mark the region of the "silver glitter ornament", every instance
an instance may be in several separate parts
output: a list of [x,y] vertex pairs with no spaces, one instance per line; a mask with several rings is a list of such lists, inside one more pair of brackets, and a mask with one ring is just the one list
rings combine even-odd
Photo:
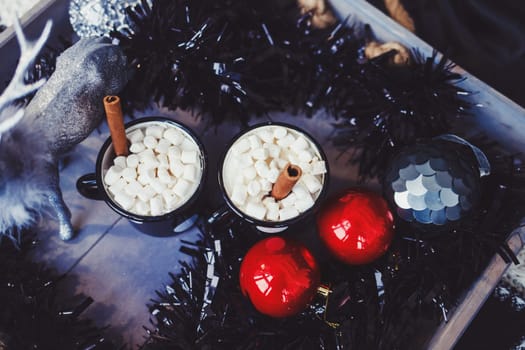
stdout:
[[69,8],[69,12],[70,22],[75,32],[81,37],[87,37],[108,36],[112,30],[120,31],[131,28],[125,11],[127,7],[139,4],[141,0],[128,0],[124,1],[114,0],[71,0]]
[[452,135],[446,135],[445,137],[431,140],[409,146],[401,150],[391,161],[386,173],[384,184],[385,196],[400,217],[406,221],[424,224],[444,225],[461,219],[477,205],[480,195],[480,176],[488,174],[490,167],[481,151],[459,137]]

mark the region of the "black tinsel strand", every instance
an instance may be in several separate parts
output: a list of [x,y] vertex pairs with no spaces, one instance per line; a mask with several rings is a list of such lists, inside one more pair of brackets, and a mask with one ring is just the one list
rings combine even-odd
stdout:
[[443,56],[439,59],[436,52],[432,57],[425,58],[416,51],[413,55],[412,64],[407,66],[392,66],[388,64],[387,53],[372,60],[365,60],[357,72],[351,72],[343,77],[347,86],[351,86],[346,97],[340,95],[328,102],[333,114],[340,116],[343,120],[335,125],[337,132],[334,142],[345,149],[354,147],[357,153],[350,161],[359,165],[359,175],[363,178],[383,177],[384,165],[392,156],[395,148],[411,144],[416,138],[431,138],[451,131],[451,119],[467,115],[472,104],[467,100],[470,94],[456,85],[463,77],[453,71],[453,65]]
[[253,114],[262,114],[288,105],[283,101],[295,88],[297,74],[289,68],[288,62],[301,55],[295,54],[293,45],[303,33],[303,28],[295,22],[299,12],[294,0],[245,3],[239,0],[197,1],[179,0],[175,1],[155,0],[151,7],[144,1],[142,5],[128,11],[133,24],[133,32],[113,33],[127,54],[135,73],[124,96],[133,108],[144,109],[152,99],[172,109],[182,108],[209,115],[214,123],[219,123],[227,119],[245,121]]
[[30,235],[26,234],[24,239],[17,248],[8,240],[0,241],[0,310],[2,310],[0,318],[0,344],[8,349],[96,349],[105,350],[116,349],[111,343],[106,340],[101,330],[93,326],[89,320],[77,318],[93,301],[90,297],[71,307],[63,305],[62,301],[56,296],[60,284],[58,275],[44,266],[30,261],[27,255],[37,242],[28,240]]

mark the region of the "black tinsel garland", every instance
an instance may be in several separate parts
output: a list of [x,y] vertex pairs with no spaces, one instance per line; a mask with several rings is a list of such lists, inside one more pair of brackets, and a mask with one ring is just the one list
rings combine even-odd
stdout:
[[[477,213],[450,230],[444,230],[433,236],[423,235],[413,226],[398,222],[396,226],[396,238],[386,256],[369,265],[350,266],[337,262],[323,251],[317,259],[321,262],[322,280],[329,285],[332,292],[327,299],[318,298],[303,313],[284,319],[275,319],[259,314],[242,294],[239,288],[238,273],[242,257],[255,242],[266,237],[249,225],[234,219],[215,220],[202,226],[203,237],[196,243],[190,243],[182,250],[195,258],[193,265],[184,264],[181,274],[171,275],[172,281],[150,306],[153,328],[148,330],[150,338],[145,345],[146,349],[350,349],[405,349],[422,347],[427,335],[441,322],[448,318],[448,311],[456,306],[462,294],[481,273],[492,256],[498,252],[507,262],[516,261],[514,256],[503,243],[509,232],[518,226],[525,204],[522,200],[525,182],[518,163],[514,163],[512,156],[493,161],[496,173],[485,186],[481,208]],[[304,237],[307,227],[316,226],[311,220],[294,229],[305,242],[313,237]]]
[[450,132],[452,119],[468,114],[471,103],[466,98],[470,94],[455,85],[464,78],[452,71],[453,65],[443,56],[438,60],[437,53],[427,59],[417,52],[413,55],[412,64],[407,66],[393,66],[377,62],[387,60],[389,53],[366,62],[361,65],[358,72],[341,77],[341,84],[353,86],[352,90],[344,90],[337,96],[333,96],[328,103],[333,114],[342,117],[342,122],[336,124],[337,135],[334,139],[335,144],[345,148],[356,147],[356,152],[351,161],[359,165],[359,175],[364,178],[384,176],[384,166],[398,148],[413,143],[416,138],[429,138]]
[[374,58],[365,57],[365,46],[374,39],[370,26],[356,24],[349,26],[346,19],[328,28],[319,29],[312,26],[311,13],[301,15],[296,2],[291,0],[281,1],[200,0],[196,2],[155,0],[151,7],[145,2],[128,11],[133,24],[132,30],[113,34],[125,51],[135,73],[124,94],[129,109],[144,109],[152,99],[172,109],[178,108],[189,109],[202,114],[209,123],[218,124],[229,118],[246,124],[251,115],[260,115],[276,110],[284,110],[309,115],[320,109],[326,109],[340,121],[336,123],[337,135],[333,141],[346,150],[354,146],[357,151],[352,161],[359,164],[359,174],[364,178],[381,176],[383,165],[391,155],[394,147],[406,145],[416,137],[432,137],[450,131],[450,119],[469,113],[470,104],[467,99],[469,93],[456,85],[463,77],[453,71],[453,65],[444,57],[425,57],[417,52],[412,52],[411,65],[393,66],[388,59],[397,52],[391,51]]
[[172,109],[179,107],[210,115],[215,124],[230,119],[246,122],[251,114],[262,114],[287,105],[287,98],[297,87],[297,73],[290,70],[287,63],[294,54],[294,45],[303,33],[303,28],[295,22],[299,11],[294,0],[245,3],[238,0],[210,1],[206,0],[194,1],[180,0],[174,1],[156,0],[151,7],[144,1],[142,5],[128,11],[133,24],[133,32],[113,33],[125,51],[135,72],[128,89],[124,92],[125,98],[134,108],[143,109],[153,99]]
[[104,338],[101,330],[93,326],[89,320],[79,319],[79,315],[94,301],[88,297],[84,298],[82,302],[67,306],[56,296],[60,285],[60,276],[42,265],[31,261],[26,255],[37,245],[37,241],[30,241],[27,233],[24,240],[16,247],[11,241],[3,240],[0,245],[0,349],[12,350],[17,349],[96,349],[107,350],[116,348]]

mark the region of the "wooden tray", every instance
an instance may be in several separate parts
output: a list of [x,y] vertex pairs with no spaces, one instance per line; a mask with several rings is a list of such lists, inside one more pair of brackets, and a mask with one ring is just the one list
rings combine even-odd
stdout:
[[[474,100],[483,107],[475,108],[474,115],[468,122],[466,127],[474,126],[483,130],[492,138],[498,141],[508,149],[515,151],[525,151],[525,139],[521,134],[521,126],[525,126],[525,110],[492,88],[459,67],[454,69],[468,78],[460,84],[465,89],[476,93]],[[508,266],[499,256],[494,256],[485,271],[465,294],[454,310],[450,310],[448,322],[444,322],[428,337],[424,337],[425,347],[435,349],[451,349],[466,329],[498,282]],[[364,0],[330,0],[341,19],[350,16],[350,24],[356,22],[369,23],[378,39],[384,41],[397,41],[408,47],[414,48],[426,55],[432,55],[433,48],[413,34],[402,27]],[[72,34],[68,18],[68,0],[43,0],[21,19],[29,37],[39,32],[48,18],[52,18],[55,23],[52,36],[55,40],[60,35],[67,37]],[[0,69],[0,78],[4,81],[8,80],[15,66],[18,52],[11,28],[7,28],[0,36],[0,50],[4,61]],[[524,246],[525,232],[521,230],[513,233],[508,240],[510,248],[516,253]]]

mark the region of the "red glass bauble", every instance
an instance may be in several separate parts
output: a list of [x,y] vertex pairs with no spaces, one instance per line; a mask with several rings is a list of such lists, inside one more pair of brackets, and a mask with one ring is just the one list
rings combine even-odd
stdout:
[[270,237],[259,242],[249,249],[241,263],[240,272],[240,286],[243,294],[247,296],[258,311],[264,314],[274,317],[287,317],[298,313],[304,309],[312,300],[320,283],[320,271],[316,260],[307,248],[298,242],[280,237]]
[[371,192],[360,190],[348,190],[343,195],[324,204],[317,218],[317,225],[320,236],[332,254],[340,260],[348,264],[354,265],[367,264],[377,259],[387,251],[394,234],[394,223],[393,216],[385,200],[380,196]]

